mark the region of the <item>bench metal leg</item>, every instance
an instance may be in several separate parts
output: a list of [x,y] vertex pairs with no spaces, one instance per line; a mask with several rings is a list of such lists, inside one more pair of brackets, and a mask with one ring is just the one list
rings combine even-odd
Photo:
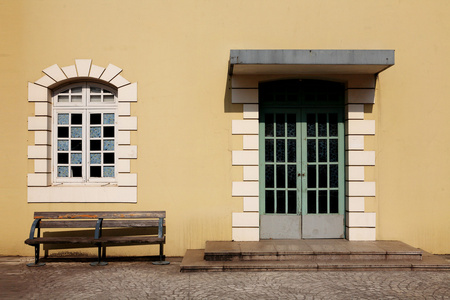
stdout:
[[102,247],[100,244],[98,247],[98,261],[96,262],[91,263],[90,265],[93,266],[104,266],[108,264],[107,262],[103,261],[102,260]]
[[35,245],[35,261],[36,262],[27,264],[28,267],[35,267],[44,266],[45,264],[46,263],[41,263],[39,262],[40,250],[40,245],[38,244],[39,245]]
[[163,245],[161,242],[160,247],[160,253],[159,257],[161,259],[158,261],[152,262],[152,264],[157,265],[166,265],[171,263],[168,261],[163,261]]

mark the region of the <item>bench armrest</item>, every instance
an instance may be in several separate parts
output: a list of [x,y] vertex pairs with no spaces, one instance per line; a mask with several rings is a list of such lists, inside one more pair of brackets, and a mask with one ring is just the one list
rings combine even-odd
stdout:
[[34,239],[34,235],[36,228],[38,229],[38,233],[37,237],[40,237],[40,223],[41,219],[39,218],[40,219],[35,219],[32,224],[30,232],[29,239]]
[[99,218],[97,221],[95,231],[95,239],[99,239],[101,237],[102,231],[102,226],[103,218]]
[[159,218],[158,233],[158,237],[161,238],[163,237],[163,226],[164,218]]

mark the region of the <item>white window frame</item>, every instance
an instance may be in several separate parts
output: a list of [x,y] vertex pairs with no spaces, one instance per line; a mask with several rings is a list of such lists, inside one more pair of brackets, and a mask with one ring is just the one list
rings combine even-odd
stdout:
[[[53,143],[52,156],[52,180],[54,185],[96,185],[100,184],[117,185],[117,180],[118,170],[117,166],[118,158],[117,154],[118,144],[117,140],[118,134],[117,91],[105,85],[91,82],[79,82],[67,85],[53,91],[52,96],[52,108],[53,112],[52,131],[52,139]],[[90,133],[90,116],[93,112],[102,114],[109,113],[114,113],[114,153],[114,177],[90,177]],[[58,177],[58,115],[63,113],[82,113],[82,152],[81,150],[82,158],[82,177]],[[81,97],[82,96],[81,102],[58,102],[58,96],[61,92],[76,87],[82,87]],[[114,101],[110,102],[90,102],[90,87],[95,87],[110,92],[114,97]],[[70,153],[68,166],[70,171]],[[103,147],[98,151],[103,154]],[[100,166],[103,171],[104,162]],[[99,124],[101,128],[105,124]],[[106,140],[103,136],[100,140]],[[70,142],[70,131],[68,139]]]

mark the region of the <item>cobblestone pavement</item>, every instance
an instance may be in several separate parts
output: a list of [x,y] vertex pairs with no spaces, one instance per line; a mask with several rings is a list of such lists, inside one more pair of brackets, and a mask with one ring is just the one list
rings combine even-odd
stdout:
[[112,262],[106,267],[91,267],[87,262],[49,262],[45,267],[33,268],[26,267],[24,258],[0,258],[0,299],[151,299],[450,299],[450,272],[446,271],[341,271],[329,272],[325,271],[293,272],[261,272],[179,273],[179,262],[173,260],[170,265],[156,266],[147,261]]

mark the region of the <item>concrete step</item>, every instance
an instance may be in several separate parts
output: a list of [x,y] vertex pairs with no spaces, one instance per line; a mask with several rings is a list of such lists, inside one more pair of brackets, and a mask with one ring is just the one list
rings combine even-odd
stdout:
[[210,272],[241,271],[245,272],[254,271],[325,271],[335,270],[339,271],[360,270],[403,270],[405,271],[416,270],[450,271],[450,262],[443,258],[423,252],[423,260],[402,260],[404,259],[390,260],[385,259],[379,260],[346,260],[310,261],[306,260],[264,261],[208,261],[204,259],[205,253],[204,249],[187,250],[180,266],[180,272]]
[[423,251],[398,241],[382,241],[356,242],[339,239],[322,239],[320,240],[267,240],[252,242],[210,241],[206,242],[206,246],[204,252],[204,259],[207,261],[305,261],[309,262],[322,261],[354,261],[391,260],[395,261],[402,260],[411,260],[418,261],[422,260],[422,255]]

